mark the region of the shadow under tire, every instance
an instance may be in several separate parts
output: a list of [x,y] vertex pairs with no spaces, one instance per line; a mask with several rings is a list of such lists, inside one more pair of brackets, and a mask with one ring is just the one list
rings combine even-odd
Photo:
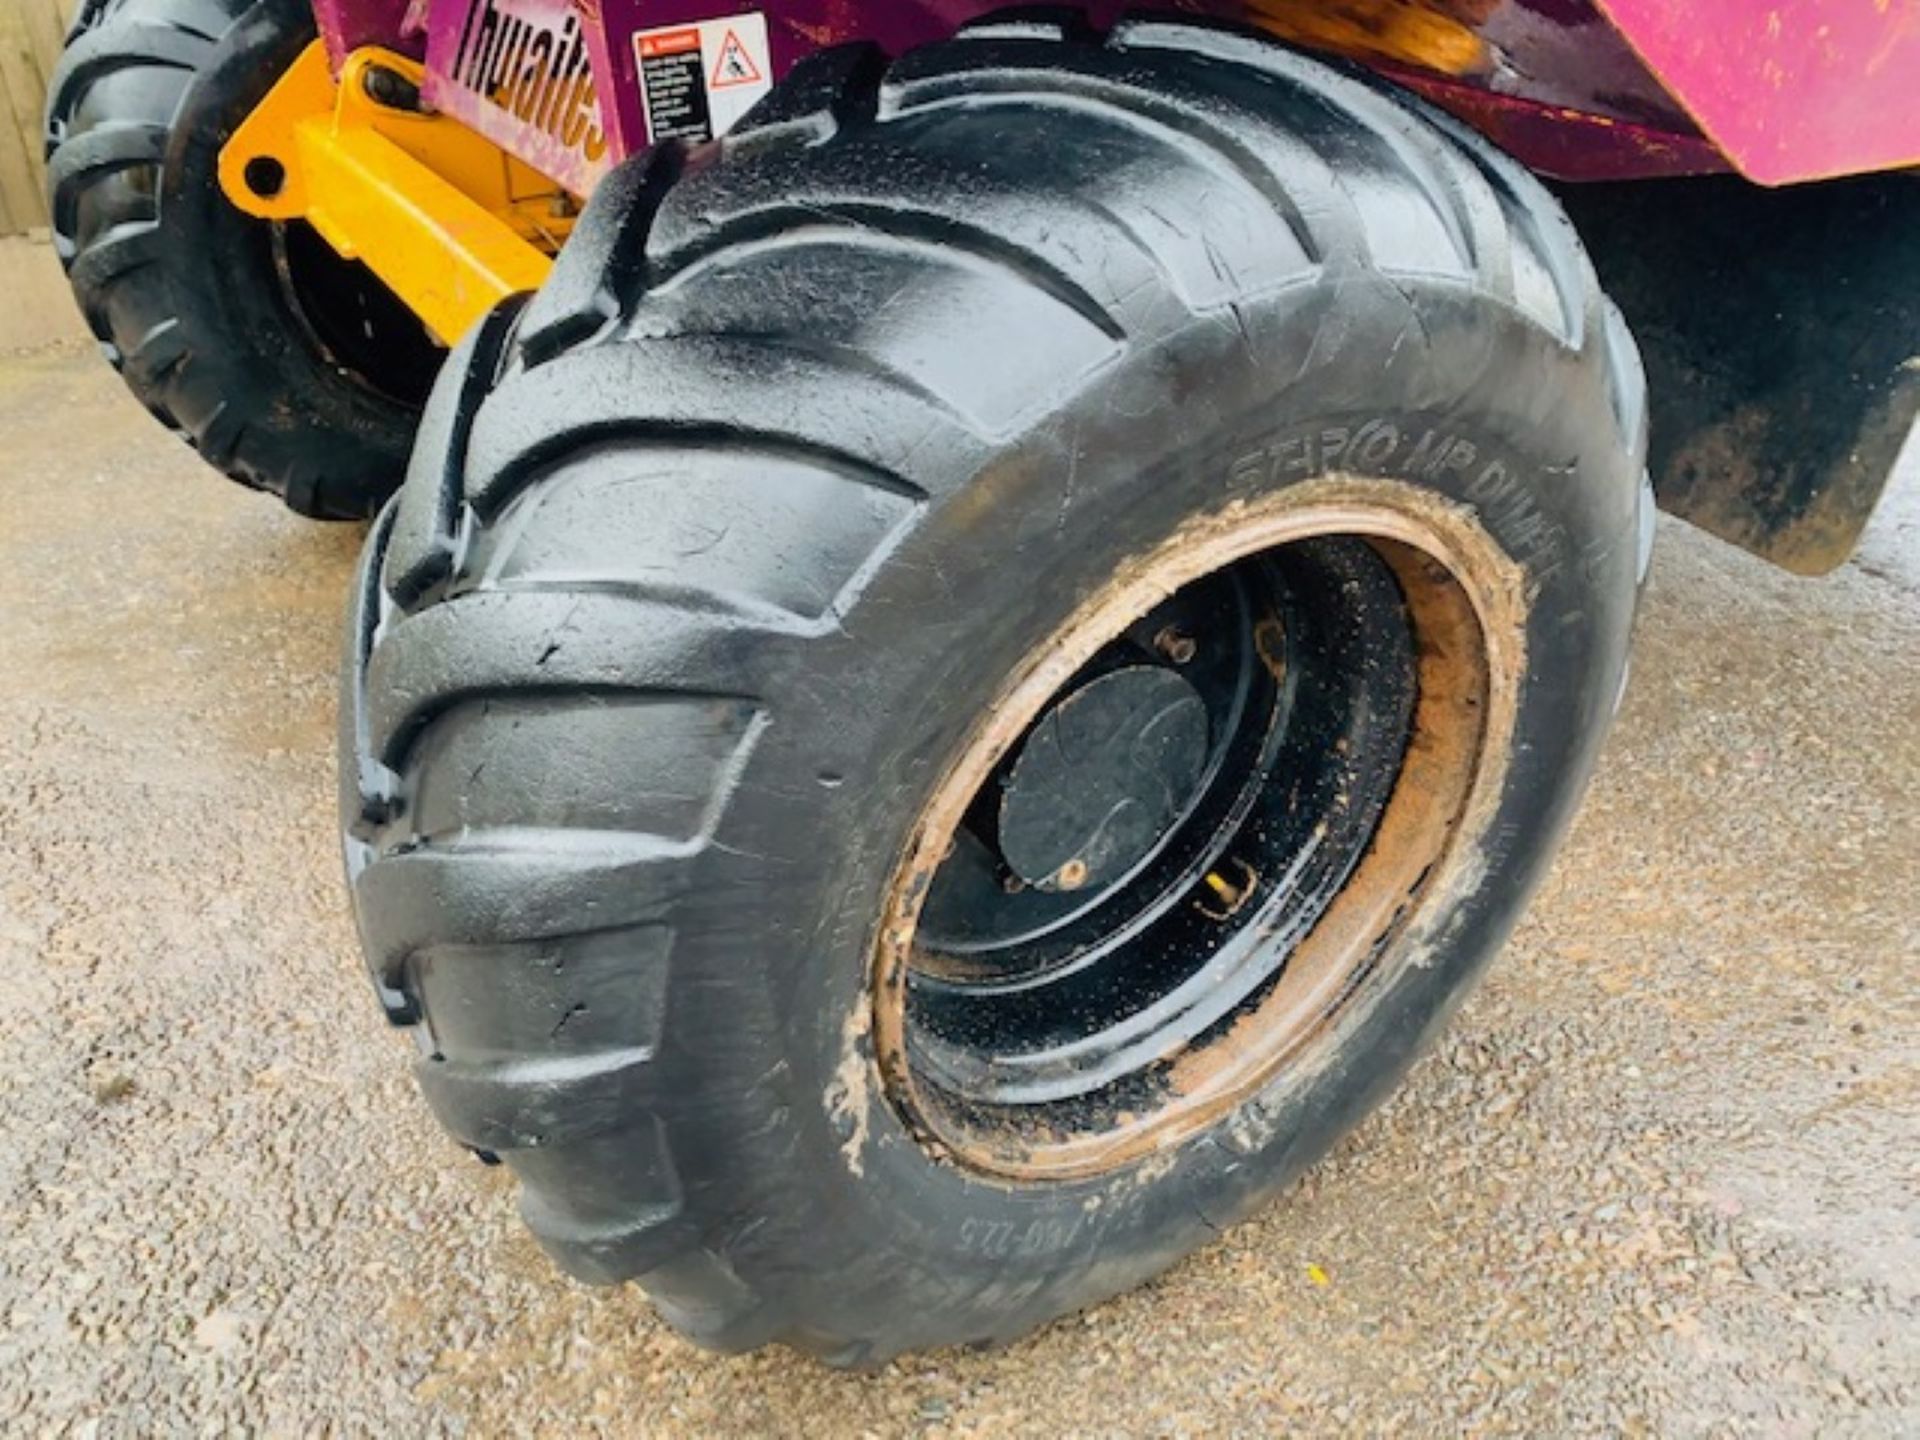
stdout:
[[336,255],[305,223],[273,224],[249,217],[231,204],[216,180],[219,149],[315,35],[307,0],[91,0],[82,7],[49,86],[46,143],[54,241],[81,310],[106,356],[147,409],[231,479],[277,495],[295,512],[320,520],[369,518],[398,485],[441,352],[406,308],[365,267]]
[[[727,142],[637,158],[601,187],[542,293],[500,309],[457,350],[433,395],[408,481],[368,544],[350,634],[341,749],[347,864],[368,963],[390,1018],[416,1031],[422,1090],[455,1139],[516,1171],[528,1225],[564,1269],[594,1283],[637,1279],[682,1333],[727,1350],[779,1341],[847,1366],[933,1345],[1006,1340],[1142,1282],[1272,1197],[1388,1091],[1506,937],[1574,812],[1621,691],[1648,520],[1639,362],[1559,208],[1524,171],[1407,97],[1232,29],[1140,21],[1103,34],[1022,12],[893,61],[857,46],[803,64]],[[1118,797],[1090,828],[1055,825],[1103,786]]]

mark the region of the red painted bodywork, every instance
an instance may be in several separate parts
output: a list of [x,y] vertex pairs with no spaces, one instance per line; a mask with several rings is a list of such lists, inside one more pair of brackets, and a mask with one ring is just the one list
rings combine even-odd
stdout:
[[[1466,121],[1530,167],[1554,177],[1575,180],[1635,179],[1734,170],[1769,185],[1920,164],[1920,0],[1693,0],[1433,0],[1433,9],[1468,16],[1494,60],[1481,74],[1450,76],[1358,57]],[[558,26],[570,12],[580,16],[606,143],[597,153],[568,149],[451,78],[452,60],[471,13],[487,0],[313,0],[321,30],[336,54],[373,42],[427,57],[427,99],[582,194],[610,164],[649,143],[630,37],[638,30],[758,11],[767,15],[775,75],[822,46],[867,38],[895,51],[939,37],[999,5],[999,0],[563,0],[490,0],[497,7]],[[1177,0],[1159,5],[1230,21],[1246,16],[1246,0]],[[1097,22],[1110,22],[1126,8],[1119,0],[1094,0],[1086,7]]]
[[415,0],[312,0],[317,26],[337,64],[351,50],[367,45],[379,45],[418,57],[424,44],[424,3],[419,14],[411,14]]
[[1769,185],[1920,165],[1920,0],[1720,0],[1716,3],[1677,4],[1670,0],[1599,0],[1600,6],[1647,66],[1743,175]]

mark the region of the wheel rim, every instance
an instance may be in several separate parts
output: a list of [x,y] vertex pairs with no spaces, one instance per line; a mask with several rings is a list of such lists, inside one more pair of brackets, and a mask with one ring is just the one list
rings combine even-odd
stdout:
[[873,1044],[890,1103],[927,1150],[989,1176],[1023,1183],[1099,1174],[1168,1147],[1226,1115],[1365,1011],[1461,880],[1504,765],[1517,676],[1524,670],[1524,607],[1518,571],[1466,511],[1394,481],[1323,481],[1194,525],[1128,569],[1036,651],[971,734],[922,814],[892,884],[871,971]]

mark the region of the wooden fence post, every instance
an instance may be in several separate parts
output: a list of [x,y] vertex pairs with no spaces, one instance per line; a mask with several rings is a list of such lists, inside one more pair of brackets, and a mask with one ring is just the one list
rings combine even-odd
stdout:
[[58,59],[71,0],[0,0],[0,237],[41,228],[48,223],[44,194],[42,119],[47,81]]

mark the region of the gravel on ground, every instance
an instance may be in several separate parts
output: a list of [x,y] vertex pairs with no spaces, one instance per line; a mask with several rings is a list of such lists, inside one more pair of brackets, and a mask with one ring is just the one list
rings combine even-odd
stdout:
[[0,1067],[0,1431],[99,1433],[844,1435],[1409,1433],[1914,1435],[1920,1428],[1920,483],[1910,476],[1852,564],[1820,583],[1790,578],[1675,522],[1665,522],[1625,710],[1573,839],[1490,980],[1402,1091],[1279,1204],[1145,1289],[998,1353],[932,1353],[866,1376],[833,1373],[784,1352],[718,1359],[677,1341],[634,1290],[588,1291],[553,1272],[517,1223],[509,1178],[476,1165],[440,1135],[407,1077],[408,1042],[380,1021],[350,933],[335,845],[332,736],[342,604],[359,531],[306,524],[220,480],[151,422],[94,355],[68,347],[0,364]]

